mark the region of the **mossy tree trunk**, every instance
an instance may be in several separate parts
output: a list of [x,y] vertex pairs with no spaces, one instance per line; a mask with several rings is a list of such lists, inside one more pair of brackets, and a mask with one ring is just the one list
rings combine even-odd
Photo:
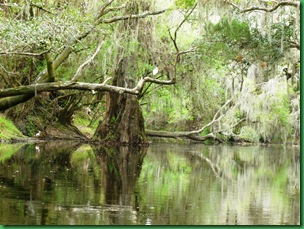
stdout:
[[[137,144],[141,144],[145,143],[147,138],[145,132],[144,124],[144,120],[141,109],[139,103],[137,95],[127,94],[113,93],[109,93],[107,99],[107,111],[104,119],[97,128],[93,137],[93,141],[110,142],[112,143],[132,145]],[[113,80],[113,85],[118,86],[125,87],[127,86],[132,88],[134,85],[133,80],[127,80],[125,74],[126,65],[124,63],[124,58],[119,63],[116,71],[115,72],[115,77]]]
[[[114,93],[108,93],[107,110],[105,118],[99,125],[93,137],[93,141],[103,141],[126,145],[133,145],[144,144],[147,138],[145,133],[144,120],[137,95]],[[141,25],[138,20],[128,20],[119,25],[119,30],[125,32],[122,34],[118,33],[117,35],[124,45],[123,49],[117,46],[117,60],[112,85],[127,88],[132,88],[135,86],[136,76],[135,74],[136,70],[139,66],[138,60],[143,51],[139,49],[135,50],[131,44],[135,42],[141,43],[139,34],[141,34]],[[140,8],[147,7],[143,1],[132,1],[125,7],[125,14],[139,14]],[[144,9],[146,10],[150,7]]]

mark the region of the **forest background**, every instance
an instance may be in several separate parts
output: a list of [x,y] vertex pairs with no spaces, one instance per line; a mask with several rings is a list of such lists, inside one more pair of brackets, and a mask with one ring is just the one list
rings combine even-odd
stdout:
[[[179,0],[171,1],[145,0],[113,1],[82,0],[13,0],[0,2],[0,81],[1,139],[37,135],[43,138],[75,138],[95,142],[117,142],[125,144],[140,144],[148,142],[148,137],[171,138],[186,138],[192,141],[215,142],[288,143],[299,144],[300,134],[300,1],[229,0],[209,1]],[[11,119],[17,130],[7,121]]]

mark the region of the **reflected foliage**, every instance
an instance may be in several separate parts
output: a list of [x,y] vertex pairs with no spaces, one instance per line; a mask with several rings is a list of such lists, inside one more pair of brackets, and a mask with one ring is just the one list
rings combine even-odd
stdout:
[[12,224],[39,225],[121,225],[141,224],[164,225],[212,225],[261,224],[265,225],[280,224],[300,224],[300,192],[299,188],[300,168],[299,148],[286,148],[279,146],[264,147],[258,146],[241,147],[233,146],[224,146],[154,144],[145,149],[128,147],[110,148],[99,146],[80,145],[74,142],[49,142],[32,145],[1,145],[0,150],[1,159],[0,166],[0,223],[6,225]]

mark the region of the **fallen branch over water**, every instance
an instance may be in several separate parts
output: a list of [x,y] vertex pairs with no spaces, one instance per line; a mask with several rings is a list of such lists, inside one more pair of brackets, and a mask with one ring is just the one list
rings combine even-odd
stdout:
[[212,133],[208,134],[204,136],[203,137],[196,134],[194,134],[190,131],[191,132],[176,132],[160,131],[146,130],[146,135],[150,137],[156,137],[175,138],[175,139],[182,138],[186,138],[197,141],[205,141],[209,139],[218,141],[219,143],[223,143],[223,140],[219,138]]

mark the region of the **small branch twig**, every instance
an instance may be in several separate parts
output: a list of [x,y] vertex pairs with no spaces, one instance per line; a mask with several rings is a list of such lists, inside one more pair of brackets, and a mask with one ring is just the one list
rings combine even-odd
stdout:
[[300,44],[296,42],[292,41],[290,41],[290,48],[295,48],[299,50],[300,50]]
[[104,43],[104,41],[100,43],[97,48],[93,55],[84,62],[84,63],[80,65],[76,72],[71,81],[74,82],[78,80],[78,79],[81,75],[81,73],[86,66],[91,62],[93,61],[93,60],[100,51],[102,46]]
[[35,53],[19,52],[0,52],[0,55],[19,55],[26,56],[39,57],[49,52],[51,50],[46,50],[40,53]]
[[[247,120],[247,118],[243,118],[241,119],[233,125],[229,127],[229,129],[233,129],[234,128],[243,122]],[[221,130],[217,130],[212,133],[220,133],[225,131],[228,129],[219,129]]]
[[96,20],[100,19],[104,14],[105,16],[105,12],[106,8],[112,4],[114,0],[110,0],[106,2],[101,6],[101,7],[96,17],[95,16]]
[[101,19],[103,18],[98,19],[98,20],[97,24],[102,23],[108,24],[111,23],[118,21],[133,19],[144,18],[148,16],[157,15],[162,13],[166,11],[167,10],[161,10],[157,11],[146,11],[141,14],[134,14],[126,16],[116,16],[111,18],[105,19]]
[[50,11],[38,5],[31,3],[30,6],[35,7],[45,12],[53,15],[57,15],[57,14]]
[[112,80],[112,77],[108,77],[110,78],[105,79],[103,83],[101,84],[106,84],[106,82],[108,82],[111,78]]
[[0,64],[0,66],[6,74],[11,75],[19,75],[19,73],[11,72],[8,71],[4,66]]
[[205,129],[210,126],[217,121],[218,121],[223,117],[222,115],[217,118],[217,117],[222,110],[233,101],[234,98],[232,98],[227,101],[226,102],[216,113],[213,118],[213,120],[198,130],[192,131],[189,132],[189,135],[194,134],[198,134],[200,133]]
[[123,4],[123,5],[116,7],[112,7],[105,10],[103,14],[104,15],[110,12],[117,11],[126,7],[126,3]]
[[197,3],[195,3],[195,4],[188,14],[187,14],[181,22],[177,27],[174,32],[174,33],[173,37],[170,31],[170,29],[168,29],[169,34],[170,38],[172,41],[175,48],[178,53],[179,51],[179,49],[177,43],[177,34],[179,30],[181,27],[189,17],[192,13],[196,7],[197,5]]

